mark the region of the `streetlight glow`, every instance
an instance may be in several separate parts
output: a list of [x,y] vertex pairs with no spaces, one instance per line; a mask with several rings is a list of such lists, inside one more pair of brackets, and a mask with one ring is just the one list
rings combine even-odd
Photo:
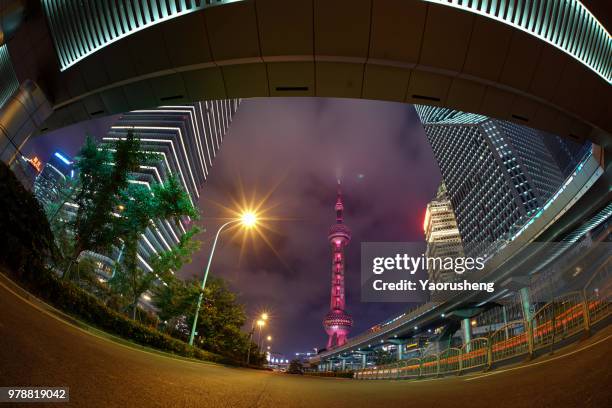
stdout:
[[243,225],[247,228],[251,228],[255,226],[257,222],[257,217],[255,213],[251,211],[245,211],[241,216],[241,221]]
[[266,320],[267,320],[269,316],[268,313],[265,312],[261,314],[261,319],[265,321]]
[[265,321],[261,319],[259,320],[257,320],[257,324],[260,328],[264,326],[265,325]]
[[272,336],[270,335],[268,335],[266,339],[268,340],[266,341],[271,341],[272,340]]

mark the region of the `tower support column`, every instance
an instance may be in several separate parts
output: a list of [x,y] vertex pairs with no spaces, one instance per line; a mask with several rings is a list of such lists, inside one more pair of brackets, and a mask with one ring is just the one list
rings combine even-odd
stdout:
[[407,340],[394,338],[387,341],[390,343],[396,345],[397,349],[396,354],[397,360],[400,361],[403,359],[403,348],[404,346],[407,342]]

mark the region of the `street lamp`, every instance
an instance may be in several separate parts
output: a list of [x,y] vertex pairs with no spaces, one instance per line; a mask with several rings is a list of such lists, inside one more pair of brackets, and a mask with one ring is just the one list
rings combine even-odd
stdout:
[[258,344],[260,351],[262,347],[262,329],[264,325],[265,327],[265,320],[261,319],[257,321],[257,326],[259,327],[259,331]]
[[249,334],[248,348],[247,353],[247,366],[250,362],[250,358],[251,344],[252,339],[255,329],[255,325],[259,326],[260,331],[259,336],[259,340],[261,340],[261,330],[269,316],[268,313],[263,313],[261,314],[260,319],[256,320],[257,321],[253,320],[253,324],[251,330]]
[[251,211],[246,211],[238,218],[228,221],[219,228],[216,234],[205,271],[201,286],[201,290],[199,295],[194,318],[189,341],[189,345],[193,346],[193,344],[197,322],[206,283],[211,264],[218,239],[221,232],[224,228],[232,224],[241,223],[246,228],[251,228],[255,226],[257,222],[257,217],[255,213]]

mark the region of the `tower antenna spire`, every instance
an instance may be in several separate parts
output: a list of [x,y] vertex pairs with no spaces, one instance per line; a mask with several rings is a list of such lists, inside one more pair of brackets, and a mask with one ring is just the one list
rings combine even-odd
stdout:
[[341,185],[341,181],[339,177],[337,180],[337,198],[335,206],[336,216],[336,220],[337,224],[342,224],[343,222],[343,213],[344,207],[342,197]]
[[343,215],[344,208],[341,191],[341,182],[339,177],[337,180],[337,200],[335,205],[336,215],[336,223],[330,229],[328,237],[331,246],[332,256],[331,293],[330,310],[323,321],[324,328],[329,337],[327,345],[328,349],[333,347],[340,346],[346,343],[348,334],[353,322],[351,317],[345,310],[346,305],[344,276],[345,274],[345,248],[350,241],[351,237],[350,229],[344,224]]

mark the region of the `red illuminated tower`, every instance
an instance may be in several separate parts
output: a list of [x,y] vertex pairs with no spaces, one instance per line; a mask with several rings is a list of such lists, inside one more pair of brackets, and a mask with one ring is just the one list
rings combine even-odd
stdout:
[[344,280],[345,268],[345,255],[344,250],[350,241],[351,237],[350,229],[344,224],[343,213],[344,209],[340,187],[340,180],[338,184],[337,200],[335,205],[336,215],[336,222],[330,229],[328,237],[331,245],[332,255],[331,294],[330,311],[323,321],[324,328],[329,337],[327,345],[327,349],[345,344],[347,340],[348,333],[353,323],[351,316],[345,310],[345,284]]

